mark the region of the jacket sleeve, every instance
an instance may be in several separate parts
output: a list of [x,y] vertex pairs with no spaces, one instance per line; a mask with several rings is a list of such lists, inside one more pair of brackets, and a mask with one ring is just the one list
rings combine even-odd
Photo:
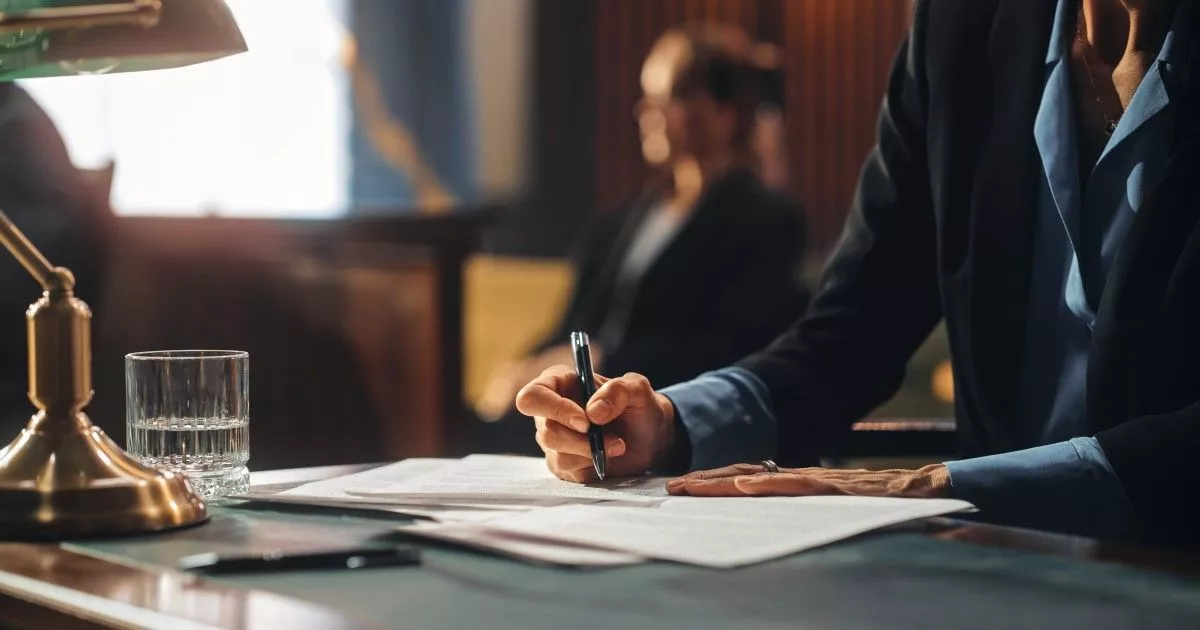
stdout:
[[778,423],[779,461],[807,461],[847,434],[852,423],[893,395],[901,385],[908,360],[943,316],[938,288],[936,226],[932,205],[925,142],[925,83],[923,69],[923,27],[927,5],[918,3],[913,26],[897,54],[877,123],[877,141],[865,162],[839,245],[826,266],[817,297],[805,318],[776,340],[768,349],[738,364],[766,383]]
[[603,368],[606,373],[616,375],[634,371],[644,374],[657,386],[667,386],[731,364],[766,345],[801,314],[807,305],[808,293],[801,276],[806,237],[802,211],[789,204],[785,207],[775,207],[738,236],[743,243],[738,255],[731,257],[735,265],[729,272],[712,278],[706,288],[716,302],[709,316],[701,318],[684,318],[701,321],[697,326],[682,327],[669,336],[656,331],[630,331],[624,343],[605,358]]

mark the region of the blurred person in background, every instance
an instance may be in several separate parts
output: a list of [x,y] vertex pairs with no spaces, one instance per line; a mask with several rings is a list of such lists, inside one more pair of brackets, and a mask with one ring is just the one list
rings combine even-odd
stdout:
[[[77,276],[76,294],[93,308],[97,307],[103,257],[104,233],[100,226],[100,210],[107,210],[107,187],[92,184],[88,176],[72,164],[63,140],[51,119],[25,90],[15,83],[0,83],[0,207],[53,264],[70,268]],[[0,327],[0,433],[0,448],[28,421],[34,410],[28,399],[28,363],[24,313],[40,294],[41,288],[17,261],[5,252],[0,254]]]
[[805,246],[805,222],[799,205],[778,191],[786,182],[779,103],[782,74],[772,47],[755,42],[735,26],[692,25],[669,31],[657,39],[640,73],[643,96],[635,110],[644,158],[656,174],[643,194],[630,204],[601,218],[575,250],[576,287],[559,326],[527,356],[495,371],[476,410],[483,420],[503,419],[482,449],[536,453],[527,421],[512,409],[516,391],[551,365],[571,362],[568,332],[579,330],[590,333],[595,369],[615,374],[637,369],[659,383],[678,383],[736,360],[764,346],[806,308],[809,293],[800,276]]

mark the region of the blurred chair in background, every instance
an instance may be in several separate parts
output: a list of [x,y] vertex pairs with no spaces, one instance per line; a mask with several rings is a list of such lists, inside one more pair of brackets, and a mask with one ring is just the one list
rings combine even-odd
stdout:
[[[572,362],[565,341],[570,330],[582,330],[591,334],[596,369],[614,375],[637,369],[660,387],[682,381],[727,364],[762,347],[804,311],[809,294],[800,275],[805,246],[805,220],[798,204],[775,191],[783,185],[779,147],[768,140],[780,136],[780,120],[763,134],[758,126],[761,113],[781,111],[769,103],[781,83],[775,54],[733,26],[706,24],[673,29],[660,37],[642,66],[643,97],[635,111],[644,157],[657,173],[642,195],[619,210],[601,217],[575,249],[576,284],[566,313],[555,330],[522,359],[501,366],[493,373],[475,409],[490,426],[478,426],[477,447],[482,450],[537,453],[530,423],[511,408],[517,389],[549,366]],[[761,168],[769,166],[770,186],[764,183]],[[764,157],[755,151],[766,147],[772,152]]]

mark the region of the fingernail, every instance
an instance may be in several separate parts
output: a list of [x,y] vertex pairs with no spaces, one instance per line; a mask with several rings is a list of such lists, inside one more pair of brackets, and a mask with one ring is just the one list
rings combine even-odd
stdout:
[[618,438],[613,445],[609,450],[609,454],[613,456],[620,456],[626,453],[626,445],[624,441]]
[[577,416],[570,419],[569,423],[572,428],[577,431],[583,433],[587,432],[589,428],[589,423],[587,419],[581,416]]
[[589,405],[587,409],[588,414],[595,420],[604,421],[608,420],[613,408],[612,404],[604,400],[600,400]]

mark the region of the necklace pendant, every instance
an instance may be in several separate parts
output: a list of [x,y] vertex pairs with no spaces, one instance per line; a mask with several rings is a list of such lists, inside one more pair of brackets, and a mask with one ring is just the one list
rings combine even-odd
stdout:
[[1116,130],[1118,126],[1118,121],[1111,121],[1106,123],[1105,128],[1105,132],[1107,136],[1112,136]]

